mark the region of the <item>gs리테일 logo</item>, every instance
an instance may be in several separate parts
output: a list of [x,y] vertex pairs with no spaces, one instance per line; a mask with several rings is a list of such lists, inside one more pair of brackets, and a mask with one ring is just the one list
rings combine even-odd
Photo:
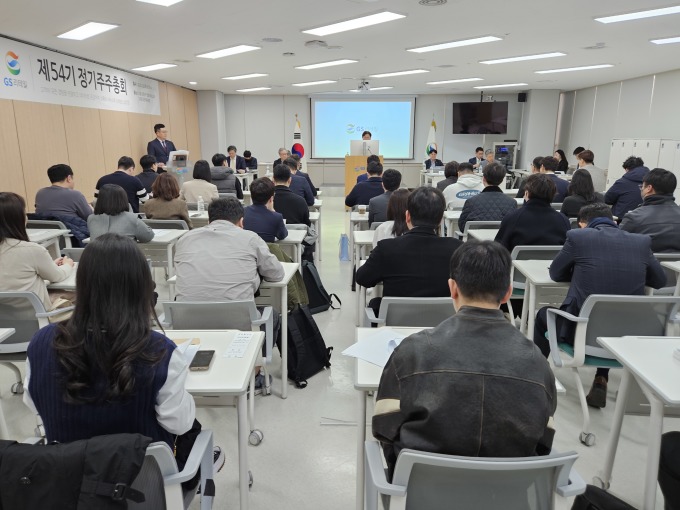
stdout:
[[20,74],[21,70],[19,59],[18,55],[11,51],[6,52],[6,65],[8,70],[12,75],[16,76]]

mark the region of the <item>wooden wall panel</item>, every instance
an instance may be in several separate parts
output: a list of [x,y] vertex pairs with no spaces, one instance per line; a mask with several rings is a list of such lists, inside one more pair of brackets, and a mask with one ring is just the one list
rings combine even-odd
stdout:
[[182,89],[185,115],[185,122],[187,138],[187,148],[190,152],[190,160],[195,161],[206,158],[209,162],[212,155],[202,155],[201,149],[199,125],[197,99],[197,95],[195,91],[187,89]]
[[185,119],[184,102],[182,88],[171,84],[167,84],[167,96],[168,100],[169,116],[167,125],[169,133],[169,139],[172,140],[176,148],[180,150],[187,150],[187,132]]
[[50,184],[45,171],[53,164],[69,162],[62,106],[49,104],[15,101],[14,106],[17,132],[24,175],[26,197],[29,211],[34,211],[34,200],[37,190]]
[[4,120],[0,125],[0,153],[3,159],[4,167],[1,172],[2,180],[0,187],[0,191],[10,191],[25,196],[26,193],[22,163],[15,122],[14,106],[12,100],[0,100],[0,118]]
[[129,133],[128,116],[127,112],[122,112],[106,110],[99,110],[100,116],[101,132],[103,141],[104,163],[104,173],[110,173],[116,170],[117,161],[122,156],[132,156]]
[[93,200],[96,181],[108,171],[105,163],[103,143],[100,120],[100,112],[95,109],[76,107],[64,106],[62,107],[69,160],[69,164],[73,168],[76,188],[84,194],[89,201]]
[[148,126],[151,124],[151,115],[134,113],[128,113],[128,121],[131,150],[131,156],[134,159],[139,171],[141,171],[141,167],[139,167],[139,159],[146,153],[147,143],[155,138],[153,129]]

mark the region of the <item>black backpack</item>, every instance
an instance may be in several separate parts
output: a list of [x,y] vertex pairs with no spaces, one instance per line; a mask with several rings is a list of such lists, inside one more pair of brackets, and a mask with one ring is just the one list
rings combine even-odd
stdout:
[[[331,366],[330,359],[334,347],[327,347],[307,305],[296,306],[296,307],[288,313],[288,358],[287,362],[288,374],[288,379],[292,380],[299,389],[307,386],[307,379]],[[280,335],[277,340],[277,346],[281,352]]]
[[321,281],[318,271],[312,262],[303,260],[302,265],[304,282],[307,292],[309,300],[309,310],[311,314],[314,314],[328,310],[329,308],[336,309],[333,305],[332,300],[333,296],[341,306],[342,302],[336,294],[329,294],[324,287]]
[[571,508],[573,510],[636,510],[635,508],[622,501],[618,498],[608,493],[604,490],[592,485],[587,485],[585,493],[577,496]]

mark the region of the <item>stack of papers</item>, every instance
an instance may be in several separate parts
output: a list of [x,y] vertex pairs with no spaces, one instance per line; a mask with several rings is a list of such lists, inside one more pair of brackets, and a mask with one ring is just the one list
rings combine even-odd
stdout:
[[223,355],[224,357],[229,358],[243,358],[244,355],[253,336],[253,332],[238,332],[235,336],[227,350]]
[[401,343],[405,336],[387,327],[375,329],[375,333],[344,350],[342,354],[348,356],[357,358],[379,366],[384,367],[395,348]]

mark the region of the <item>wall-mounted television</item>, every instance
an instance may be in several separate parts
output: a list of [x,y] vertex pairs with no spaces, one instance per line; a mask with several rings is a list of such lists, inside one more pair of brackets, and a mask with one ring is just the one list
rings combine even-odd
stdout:
[[508,121],[508,101],[497,101],[495,102],[471,102],[453,103],[452,123],[453,125],[453,134],[506,134]]

